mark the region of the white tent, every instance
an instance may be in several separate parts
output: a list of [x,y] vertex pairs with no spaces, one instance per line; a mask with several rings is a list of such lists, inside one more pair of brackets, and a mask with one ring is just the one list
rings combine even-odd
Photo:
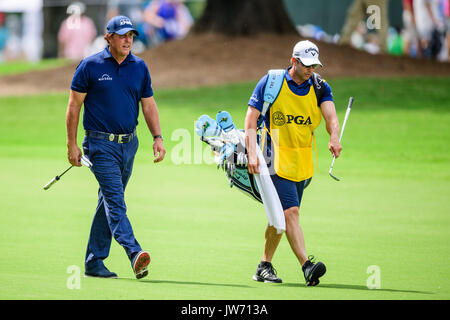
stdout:
[[39,61],[42,55],[43,39],[42,41],[43,23],[43,0],[0,0],[0,12],[11,13],[23,13],[22,26],[22,33],[21,44],[22,50],[29,61]]

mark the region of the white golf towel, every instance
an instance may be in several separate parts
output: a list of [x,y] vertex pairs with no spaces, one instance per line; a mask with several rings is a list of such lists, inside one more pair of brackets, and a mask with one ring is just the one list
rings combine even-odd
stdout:
[[[260,174],[254,174],[255,179],[264,205],[268,220],[269,225],[276,228],[278,235],[286,230],[286,225],[285,218],[281,203],[276,190],[274,186],[266,163],[263,155],[261,150],[257,145],[256,149],[259,162],[259,170]],[[239,131],[241,143],[245,146],[245,133]]]

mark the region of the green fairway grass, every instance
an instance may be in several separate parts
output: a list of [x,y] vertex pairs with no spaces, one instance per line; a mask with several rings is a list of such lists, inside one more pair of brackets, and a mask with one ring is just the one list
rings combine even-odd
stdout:
[[[65,137],[65,114],[68,94],[58,94],[21,97],[0,97],[0,180],[0,236],[1,242],[0,299],[246,299],[268,300],[333,299],[450,299],[450,274],[448,263],[450,252],[450,206],[448,202],[450,187],[450,78],[345,79],[329,79],[341,124],[350,95],[356,98],[342,139],[343,153],[335,162],[333,172],[341,181],[332,180],[327,173],[332,159],[327,149],[328,137],[323,120],[316,132],[319,167],[303,197],[300,212],[300,220],[305,236],[307,252],[326,264],[327,272],[317,287],[305,287],[301,269],[284,235],[273,261],[283,284],[265,284],[250,280],[261,258],[267,219],[262,205],[229,187],[224,173],[213,164],[197,163],[203,153],[209,155],[206,145],[199,144],[194,132],[194,122],[202,113],[215,117],[218,110],[229,110],[237,126],[242,128],[249,98],[256,82],[206,88],[174,90],[155,90],[167,152],[165,161],[153,164],[152,140],[141,113],[138,128],[140,148],[136,156],[133,174],[126,191],[128,214],[138,240],[144,249],[149,251],[152,259],[149,276],[141,280],[136,280],[124,251],[113,239],[110,256],[104,264],[119,275],[119,279],[102,279],[84,278],[84,258],[90,227],[97,201],[97,183],[87,168],[74,168],[49,190],[43,191],[43,185],[67,168]],[[174,150],[180,150],[180,133],[189,133],[191,148],[183,164],[174,164]],[[368,289],[367,283],[376,276],[371,268],[379,271],[379,289]],[[84,136],[80,122],[79,145]]]
[[58,58],[54,58],[50,59],[44,59],[38,62],[20,61],[11,61],[0,63],[0,76],[10,75],[24,73],[32,71],[41,70],[60,67],[70,63],[70,61],[66,59]]

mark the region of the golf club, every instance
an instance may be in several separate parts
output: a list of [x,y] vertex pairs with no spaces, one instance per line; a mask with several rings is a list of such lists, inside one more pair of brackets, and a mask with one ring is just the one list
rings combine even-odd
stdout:
[[[44,190],[48,190],[53,184],[60,180],[61,177],[73,167],[73,165],[72,165],[59,175],[58,175],[46,184],[43,188]],[[83,155],[81,158],[81,163],[85,166],[89,168],[93,167],[92,166],[92,164],[90,161],[87,157]]]
[[[339,139],[339,142],[341,142],[346,123],[348,119],[351,109],[354,98],[352,97],[350,97],[344,120],[341,131]],[[336,158],[334,155],[333,158],[329,172],[329,174],[334,180],[339,181],[340,181],[340,179],[333,175],[332,172],[333,166]]]

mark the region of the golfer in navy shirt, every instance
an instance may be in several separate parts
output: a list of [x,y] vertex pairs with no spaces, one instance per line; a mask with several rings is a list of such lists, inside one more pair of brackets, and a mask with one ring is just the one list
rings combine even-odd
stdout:
[[166,152],[163,143],[157,106],[153,96],[150,74],[144,61],[130,53],[134,36],[138,34],[129,18],[122,16],[117,16],[108,21],[105,39],[109,44],[104,50],[81,61],[76,70],[72,81],[66,117],[68,160],[73,166],[81,166],[80,160],[82,152],[77,143],[77,131],[81,107],[84,103],[83,125],[85,130],[85,135],[82,146],[84,153],[93,164],[91,169],[99,184],[98,203],[92,224],[85,259],[85,276],[116,278],[117,274],[108,270],[102,261],[108,257],[113,237],[125,250],[137,279],[147,276],[150,259],[149,253],[143,250],[136,239],[126,212],[124,197],[125,188],[131,175],[135,154],[138,148],[138,139],[136,135],[136,128],[139,111],[139,103],[141,103],[143,115],[154,140],[153,149],[155,158],[154,162],[159,162],[163,160]]

